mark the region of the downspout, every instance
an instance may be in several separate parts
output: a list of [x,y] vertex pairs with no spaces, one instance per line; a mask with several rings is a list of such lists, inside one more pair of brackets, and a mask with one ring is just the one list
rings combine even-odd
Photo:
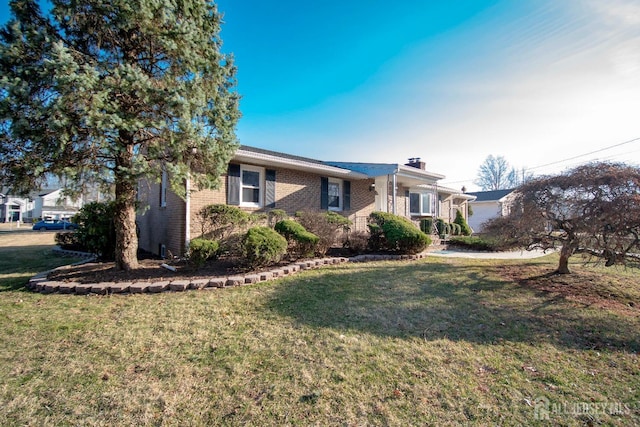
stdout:
[[190,212],[190,176],[188,173],[185,183],[185,188],[186,192],[185,197],[185,235],[184,248],[185,252],[188,250],[191,238],[190,237],[190,225],[191,221]]

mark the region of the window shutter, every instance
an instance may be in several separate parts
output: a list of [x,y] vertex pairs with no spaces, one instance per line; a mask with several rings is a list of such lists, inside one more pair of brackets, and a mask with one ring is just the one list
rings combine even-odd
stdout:
[[343,181],[343,210],[347,211],[351,209],[350,202],[350,196],[351,188],[350,181]]
[[328,209],[329,199],[328,195],[328,191],[329,183],[328,177],[321,177],[321,209]]
[[228,169],[228,184],[227,205],[240,205],[240,189],[241,185],[240,170],[240,165],[236,164],[229,164]]
[[265,172],[265,181],[266,179],[265,188],[265,206],[268,208],[275,208],[276,204],[276,171],[267,169]]

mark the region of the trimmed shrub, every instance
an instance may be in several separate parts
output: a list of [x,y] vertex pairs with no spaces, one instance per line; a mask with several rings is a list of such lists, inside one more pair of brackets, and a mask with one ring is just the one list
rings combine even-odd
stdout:
[[285,210],[279,209],[271,209],[267,214],[268,222],[269,226],[273,228],[277,222],[281,221],[282,220],[288,219],[288,215]]
[[461,228],[461,234],[466,235],[464,236],[469,236],[473,233],[470,227],[464,218],[460,210],[456,210],[456,217],[454,221],[454,223],[459,225]]
[[111,260],[115,259],[115,253],[116,237],[114,221],[115,213],[115,202],[91,202],[83,207],[74,217],[73,221],[78,224],[78,229],[75,233],[77,236],[77,241],[89,252],[95,254],[104,260]]
[[81,243],[76,232],[57,232],[55,235],[55,241],[62,249],[74,251],[88,251]]
[[436,226],[438,231],[438,235],[442,238],[451,234],[451,229],[450,224],[446,222],[442,219],[438,219],[436,222]]
[[473,250],[484,251],[494,251],[501,250],[499,242],[489,238],[484,238],[473,236],[457,236],[459,237],[454,237],[449,241],[449,245],[461,247]]
[[188,255],[189,261],[197,267],[201,267],[205,264],[207,260],[215,258],[219,249],[219,244],[217,241],[201,238],[197,238],[190,241]]
[[286,219],[278,222],[275,226],[275,231],[284,236],[289,243],[293,252],[297,255],[302,256],[308,256],[314,253],[315,248],[319,241],[320,240],[318,236],[306,230],[303,225],[293,220]]
[[315,246],[316,255],[324,256],[330,248],[338,242],[340,235],[344,233],[346,228],[351,225],[351,221],[347,218],[334,212],[312,212],[300,211],[295,213],[297,221],[308,231],[319,237],[319,241]]
[[243,254],[247,262],[251,267],[264,266],[270,265],[279,262],[286,253],[287,249],[287,240],[271,228],[262,226],[264,227],[255,227],[248,230],[244,237],[242,242]]
[[414,254],[423,251],[431,242],[430,237],[418,229],[412,222],[405,218],[388,213],[378,212],[372,212],[369,217],[370,224],[369,225],[372,237],[369,241],[378,246],[375,250],[384,250],[406,254]]
[[455,236],[459,236],[461,233],[462,228],[461,227],[459,224],[455,223],[450,223],[451,234]]
[[238,207],[222,204],[212,204],[202,208],[198,213],[202,229],[202,236],[211,237],[216,240],[220,240],[230,236],[232,233],[237,231],[246,225],[250,220],[250,215],[245,212]]
[[420,221],[420,230],[424,233],[428,235],[431,235],[433,231],[433,220],[431,219],[423,219],[421,220]]

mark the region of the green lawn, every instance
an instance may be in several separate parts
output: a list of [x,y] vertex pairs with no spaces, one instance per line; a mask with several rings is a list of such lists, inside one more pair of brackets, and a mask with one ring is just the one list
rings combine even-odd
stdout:
[[[381,262],[334,266],[302,273],[290,278],[245,287],[175,293],[106,296],[42,295],[29,292],[0,278],[0,425],[463,425],[581,425],[585,424],[638,425],[640,421],[640,274],[634,269],[606,269],[575,264],[572,278],[545,275],[558,261],[552,256],[532,261],[496,261],[431,258],[415,262]],[[548,408],[550,421],[539,420]]]

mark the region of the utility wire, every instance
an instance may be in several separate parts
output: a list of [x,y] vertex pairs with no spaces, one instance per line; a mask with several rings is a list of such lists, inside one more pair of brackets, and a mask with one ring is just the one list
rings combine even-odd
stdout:
[[604,151],[617,147],[628,144],[633,142],[640,141],[640,137],[633,139],[616,144],[609,146],[590,152],[582,154],[572,157],[556,161],[542,165],[537,166],[529,168],[527,168],[528,171],[538,169],[549,166],[577,159],[583,157],[598,153]]
[[[614,148],[631,143],[640,141],[640,137],[638,137],[619,143],[615,144],[593,151],[575,156],[540,165],[534,167],[526,168],[526,171],[534,170],[566,162],[594,154]],[[456,181],[443,182],[444,185],[449,185],[469,182],[474,180],[476,178],[467,179]],[[612,158],[618,156],[617,154],[609,157]]]

